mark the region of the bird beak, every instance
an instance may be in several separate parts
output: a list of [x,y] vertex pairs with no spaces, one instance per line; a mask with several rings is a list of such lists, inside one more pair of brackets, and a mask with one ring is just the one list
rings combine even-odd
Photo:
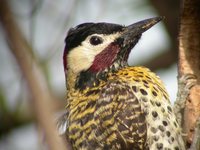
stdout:
[[124,32],[122,36],[124,39],[124,43],[129,43],[135,39],[135,37],[139,36],[140,35],[144,32],[150,28],[154,25],[156,24],[164,18],[162,17],[154,17],[156,18],[152,18],[140,21],[136,23],[130,25],[126,27],[125,28]]

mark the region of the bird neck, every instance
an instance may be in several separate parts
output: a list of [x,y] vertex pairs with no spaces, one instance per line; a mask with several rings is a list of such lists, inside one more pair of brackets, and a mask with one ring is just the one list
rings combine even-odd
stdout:
[[67,91],[70,91],[74,89],[77,76],[78,75],[71,70],[67,70],[69,71],[65,72],[66,84]]
[[72,71],[73,70],[68,70],[66,76],[67,90],[69,91],[78,90],[83,91],[86,87],[91,88],[99,85],[100,83],[105,82],[106,82],[108,77],[109,73],[113,73],[116,72],[121,69],[127,66],[128,66],[127,62],[116,62],[111,65],[111,66],[107,68],[102,71],[96,72],[92,72],[91,70],[83,71],[77,74]]

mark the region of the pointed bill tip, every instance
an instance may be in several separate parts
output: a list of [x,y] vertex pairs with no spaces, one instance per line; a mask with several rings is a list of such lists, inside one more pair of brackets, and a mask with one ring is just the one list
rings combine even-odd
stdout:
[[129,39],[131,39],[133,37],[141,34],[150,28],[154,25],[158,23],[159,22],[165,18],[163,17],[153,17],[155,18],[151,18],[140,21],[130,25],[126,27],[126,29],[123,35],[125,37]]
[[158,23],[159,22],[165,18],[161,16],[162,17],[156,17],[143,20],[128,26],[128,28],[137,28],[141,30],[141,32],[144,32],[150,28],[154,25]]
[[155,18],[151,18],[140,21],[130,25],[126,27],[125,26],[125,30],[123,34],[122,33],[122,37],[125,39],[125,43],[129,43],[127,42],[130,41],[139,35],[140,35],[144,32],[150,28],[154,25],[161,21],[161,20],[165,18],[163,17],[153,17]]
[[140,26],[142,27],[140,28],[145,29],[144,31],[148,30],[150,28],[154,25],[161,21],[163,18],[164,17],[154,17],[156,18],[152,18],[141,21],[141,23],[144,24]]

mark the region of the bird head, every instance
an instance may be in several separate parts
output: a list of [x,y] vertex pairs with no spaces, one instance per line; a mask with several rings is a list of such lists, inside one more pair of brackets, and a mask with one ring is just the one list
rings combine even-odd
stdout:
[[65,73],[66,75],[68,71],[74,72],[73,73],[78,76],[85,73],[94,74],[98,74],[102,72],[116,71],[118,68],[122,67],[127,64],[127,60],[131,50],[136,44],[140,38],[143,32],[144,32],[157,23],[163,18],[161,17],[156,17],[148,19],[132,24],[128,26],[124,26],[116,24],[106,23],[84,23],[70,29],[67,36],[65,40],[66,43],[63,58]]

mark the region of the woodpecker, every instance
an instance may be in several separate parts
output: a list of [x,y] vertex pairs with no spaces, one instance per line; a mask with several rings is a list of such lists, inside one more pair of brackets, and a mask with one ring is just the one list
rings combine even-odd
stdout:
[[127,60],[132,48],[136,45],[143,33],[161,20],[162,16],[148,19],[126,26],[115,24],[102,22],[98,23],[84,23],[70,29],[65,40],[66,45],[64,51],[63,59],[67,90],[66,122],[67,126],[66,131],[66,135],[74,150],[80,150],[147,150],[184,150],[185,148],[181,133],[181,129],[176,119],[167,93],[163,83],[158,76],[147,68],[140,66],[129,66]]

